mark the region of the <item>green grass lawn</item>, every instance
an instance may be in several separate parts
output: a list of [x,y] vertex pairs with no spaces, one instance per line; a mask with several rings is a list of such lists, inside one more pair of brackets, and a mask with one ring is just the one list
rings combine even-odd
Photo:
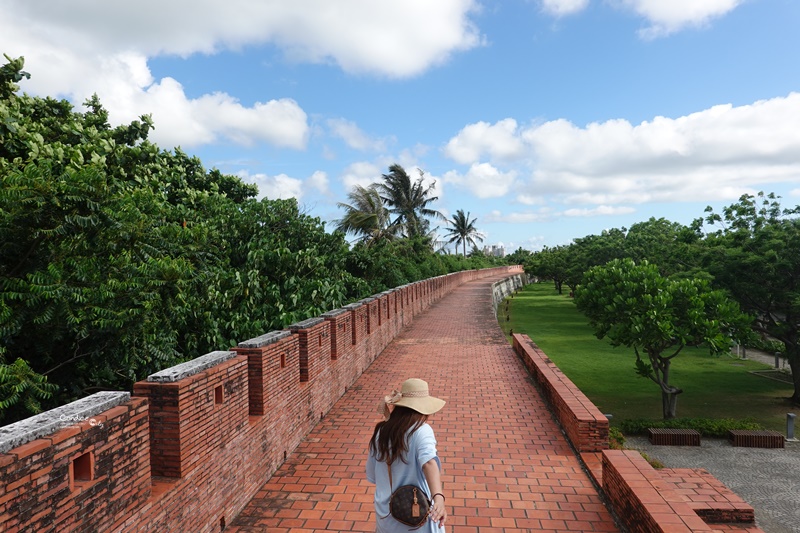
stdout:
[[[499,308],[500,322],[507,335],[510,331],[527,334],[574,383],[605,413],[613,415],[612,425],[617,425],[621,420],[635,418],[662,418],[660,389],[652,380],[637,376],[634,369],[634,350],[623,347],[613,348],[606,339],[599,340],[594,336],[586,318],[580,314],[568,295],[558,295],[551,282],[529,285],[509,301],[510,320],[506,321],[504,304]],[[670,383],[684,390],[678,398],[677,417],[753,419],[768,429],[785,432],[786,413],[793,411],[786,400],[792,393],[791,385],[750,374],[751,370],[766,370],[768,366],[754,361],[740,360],[733,356],[711,356],[706,349],[686,349],[672,361]]]

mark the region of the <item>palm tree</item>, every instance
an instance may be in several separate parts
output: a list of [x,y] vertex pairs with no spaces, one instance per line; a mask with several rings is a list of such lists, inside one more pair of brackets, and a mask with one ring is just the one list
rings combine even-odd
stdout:
[[483,242],[484,234],[477,230],[474,225],[477,219],[469,220],[470,215],[469,211],[465,216],[463,209],[459,209],[453,217],[447,221],[450,226],[446,231],[446,237],[450,237],[448,243],[456,242],[456,249],[459,244],[463,244],[464,255],[466,258],[466,244],[469,242],[474,247],[476,247],[476,241]]
[[357,241],[361,241],[369,245],[382,239],[392,240],[396,234],[399,228],[390,222],[390,212],[384,205],[383,200],[375,184],[365,187],[357,185],[348,195],[351,204],[337,203],[338,207],[345,209],[345,214],[342,218],[335,221],[337,230],[358,236]]
[[376,185],[384,202],[395,217],[391,224],[401,227],[406,237],[413,237],[430,233],[430,223],[427,218],[447,220],[440,212],[429,207],[438,197],[430,196],[435,186],[435,182],[427,187],[424,183],[424,174],[420,169],[420,176],[414,183],[405,170],[399,164],[394,164],[389,167],[389,174],[382,174],[383,182]]

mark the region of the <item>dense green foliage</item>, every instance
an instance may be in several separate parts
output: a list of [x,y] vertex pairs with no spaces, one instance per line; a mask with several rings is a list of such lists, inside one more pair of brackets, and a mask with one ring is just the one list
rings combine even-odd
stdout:
[[485,256],[481,254],[474,254],[467,257],[452,255],[432,253],[430,239],[422,236],[410,239],[401,239],[394,241],[385,241],[376,243],[371,246],[361,243],[354,246],[348,257],[347,270],[363,280],[376,292],[403,285],[418,280],[464,270],[484,268],[505,264],[502,260]]
[[729,430],[760,430],[764,427],[752,420],[696,418],[674,418],[669,420],[647,419],[627,419],[621,422],[620,427],[625,434],[632,435],[646,435],[649,428],[681,429],[692,429],[698,431],[703,437],[727,438]]
[[709,209],[705,222],[717,230],[707,236],[702,256],[702,266],[712,274],[716,283],[730,291],[743,307],[755,316],[754,329],[764,340],[776,340],[783,343],[783,353],[790,364],[795,386],[793,401],[800,405],[800,218],[800,205],[790,209],[781,207],[779,200],[775,195],[760,194],[756,197],[747,195],[718,214]]
[[[87,112],[77,113],[68,102],[17,95],[14,82],[22,78],[22,60],[13,60],[2,69],[0,104],[0,341],[2,386],[21,391],[17,400],[4,396],[2,406],[25,405],[33,412],[52,391],[40,376],[60,386],[53,401],[64,401],[104,388],[128,388],[132,382],[153,371],[334,308],[369,291],[369,285],[346,271],[348,247],[341,234],[328,234],[319,220],[302,214],[294,200],[254,200],[257,189],[232,176],[205,170],[199,160],[179,151],[163,151],[146,139],[152,124],[148,116],[127,126],[112,127],[96,96],[86,103]],[[32,372],[16,364],[21,357]]]
[[[153,124],[148,115],[127,125],[112,127],[97,96],[87,101],[83,112],[76,111],[68,101],[18,94],[18,83],[26,78],[22,59],[8,59],[0,69],[0,368],[0,422],[7,422],[103,389],[126,390],[136,380],[158,370],[321,313],[391,287],[456,270],[486,266],[489,261],[456,259],[435,254],[424,235],[373,246],[357,245],[352,250],[341,232],[328,233],[320,220],[302,213],[295,200],[256,199],[258,188],[215,170],[206,170],[198,159],[179,150],[164,150],[147,140]],[[429,189],[414,181],[412,203],[390,206],[401,226],[414,235],[427,224],[417,216],[431,210]],[[422,210],[409,214],[408,205]]]

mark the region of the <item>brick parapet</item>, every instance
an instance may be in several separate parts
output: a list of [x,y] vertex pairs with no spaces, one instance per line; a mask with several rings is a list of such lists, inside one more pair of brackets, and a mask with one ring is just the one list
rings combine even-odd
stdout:
[[[639,533],[658,531],[681,532],[717,531],[723,528],[720,523],[740,524],[749,522],[747,530],[756,533],[764,533],[753,525],[754,517],[753,509],[705,470],[688,473],[680,470],[657,471],[636,450],[608,450],[608,421],[586,397],[526,335],[514,334],[513,339],[514,350],[522,359],[566,434],[597,482],[601,485],[611,507],[627,531]],[[706,522],[715,524],[713,529]]]
[[4,489],[0,495],[0,515],[4,531],[34,532],[47,531],[95,531],[107,529],[113,525],[115,512],[142,506],[150,495],[151,477],[149,459],[148,405],[145,399],[133,398],[121,404],[85,419],[81,416],[66,421],[68,425],[54,432],[13,448],[0,455],[0,476]]
[[400,332],[403,326],[403,312],[400,294],[399,290],[393,289],[389,293],[388,297],[389,299],[389,315],[390,329],[389,334],[391,339],[394,339]]
[[332,371],[335,375],[333,381],[341,385],[345,391],[357,379],[356,366],[353,361],[354,356],[353,331],[353,317],[350,310],[342,308],[321,315],[330,323]]
[[367,309],[367,318],[368,336],[365,345],[366,350],[365,357],[365,368],[369,366],[382,350],[382,345],[383,339],[381,334],[379,316],[380,300],[374,296],[367,300],[364,305]]
[[344,307],[350,311],[352,322],[352,329],[353,359],[356,366],[358,375],[372,363],[369,359],[369,346],[371,342],[369,331],[369,306],[362,301]]
[[400,293],[400,298],[403,311],[403,325],[408,325],[413,322],[414,314],[412,295],[412,290],[410,284],[402,286],[397,289]]
[[332,363],[331,322],[321,317],[317,317],[288,327],[299,339],[299,349],[300,379],[301,383],[309,382],[315,382],[315,386],[309,387],[310,407],[315,417],[322,418],[329,410],[341,394],[331,386],[327,387],[321,384],[331,384]]
[[609,426],[608,419],[597,408],[530,339],[527,335],[513,334],[513,347],[538,384],[545,398],[549,403],[561,425],[574,447],[580,452],[595,452],[608,448],[608,434]]
[[209,451],[225,446],[235,434],[247,424],[248,406],[248,368],[246,356],[238,356],[229,351],[230,356],[215,366],[172,382],[168,381],[142,381],[134,384],[134,395],[146,398],[152,407],[149,419],[151,468],[154,476],[181,477],[208,457]]
[[636,450],[603,450],[602,455],[603,477],[603,490],[617,515],[631,533],[647,533],[657,531],[668,531],[672,533],[709,531],[713,531],[687,503]]
[[233,351],[248,358],[248,394],[249,416],[263,416],[283,397],[291,391],[299,380],[300,373],[299,350],[299,337],[286,330],[269,333],[258,338],[240,343]]

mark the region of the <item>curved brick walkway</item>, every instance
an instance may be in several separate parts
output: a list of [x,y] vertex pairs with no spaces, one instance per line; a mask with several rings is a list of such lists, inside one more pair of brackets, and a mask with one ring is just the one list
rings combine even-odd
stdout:
[[494,279],[466,283],[419,315],[382,353],[255,496],[227,530],[239,533],[270,532],[374,531],[373,488],[364,478],[367,445],[375,423],[381,420],[376,408],[382,396],[410,376],[428,380],[433,394],[449,401],[446,407],[429,420],[436,433],[444,469],[443,480],[450,515],[447,530],[454,533],[543,531],[548,532],[619,531],[583,469],[494,319],[491,306],[491,284]]

